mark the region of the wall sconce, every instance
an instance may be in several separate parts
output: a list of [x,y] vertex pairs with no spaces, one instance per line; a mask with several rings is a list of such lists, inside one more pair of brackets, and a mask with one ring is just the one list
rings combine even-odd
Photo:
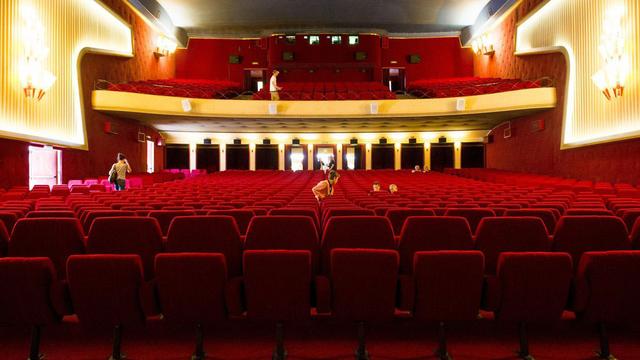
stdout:
[[19,74],[22,88],[26,97],[41,100],[44,95],[56,81],[56,77],[49,71],[45,69],[44,63],[49,54],[49,50],[44,40],[44,27],[34,9],[30,7],[25,6],[20,9],[22,17],[22,42],[24,53],[20,66]]
[[623,95],[626,78],[628,77],[630,70],[629,60],[625,53],[625,39],[622,25],[624,14],[624,7],[617,7],[608,11],[605,18],[599,51],[605,63],[603,67],[592,76],[592,80],[595,84],[602,92],[608,101],[615,97],[620,97]]
[[177,43],[163,35],[159,35],[156,41],[156,48],[154,52],[154,55],[159,58],[160,57],[167,56],[174,52],[177,47]]
[[494,45],[487,34],[483,34],[472,41],[472,48],[474,52],[477,56],[484,55],[492,56],[495,52]]

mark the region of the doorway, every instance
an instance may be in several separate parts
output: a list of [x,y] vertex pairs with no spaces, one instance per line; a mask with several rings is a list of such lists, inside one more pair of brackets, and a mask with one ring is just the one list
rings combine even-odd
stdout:
[[167,169],[189,169],[190,160],[189,155],[189,144],[167,144],[166,148],[165,157],[165,163]]
[[344,144],[343,147],[343,170],[354,170],[365,169],[365,158],[363,154],[365,153],[363,144]]
[[371,166],[373,170],[380,169],[395,169],[395,148],[394,144],[373,144],[371,152],[372,154],[372,162]]
[[220,155],[219,145],[213,144],[197,144],[196,149],[196,169],[200,169],[205,170],[209,173],[215,172],[219,171]]
[[430,150],[431,170],[434,171],[438,171],[442,172],[446,168],[454,168],[454,143],[433,143]]
[[226,144],[226,170],[249,170],[249,145]]
[[389,90],[393,92],[400,91],[405,91],[406,87],[405,72],[405,68],[383,68],[383,82],[385,86],[389,88]]
[[401,145],[401,169],[414,169],[415,166],[418,165],[423,169],[424,161],[424,144],[412,144],[408,143]]
[[251,91],[255,93],[260,91],[266,84],[266,73],[267,69],[260,68],[258,69],[244,69],[244,83],[245,89]]
[[285,170],[298,171],[307,170],[307,145],[305,144],[296,145],[292,144],[286,144],[285,147]]
[[255,166],[256,170],[278,170],[279,161],[278,150],[278,145],[257,144],[255,151]]
[[49,146],[42,147],[34,146],[29,146],[29,188],[31,189],[35,185],[47,185],[51,187],[61,183],[62,167],[61,150],[54,149]]
[[461,168],[485,168],[485,147],[484,143],[480,142],[472,142],[468,143],[461,143]]
[[313,165],[314,170],[318,170],[322,169],[322,164],[325,164],[327,167],[332,159],[335,161],[336,157],[336,145],[315,145],[314,148],[314,167]]

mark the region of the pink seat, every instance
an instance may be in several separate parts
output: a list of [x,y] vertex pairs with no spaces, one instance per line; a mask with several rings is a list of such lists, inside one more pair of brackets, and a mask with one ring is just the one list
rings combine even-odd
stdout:
[[166,248],[166,252],[179,253],[220,253],[224,255],[228,274],[231,278],[242,274],[242,244],[240,235],[234,219],[229,216],[180,216],[174,218],[169,228],[167,237]]

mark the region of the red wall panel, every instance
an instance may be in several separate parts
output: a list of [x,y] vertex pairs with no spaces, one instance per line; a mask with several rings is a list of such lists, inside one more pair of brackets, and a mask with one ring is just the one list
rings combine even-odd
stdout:
[[[389,49],[382,49],[382,67],[405,67],[407,82],[422,79],[459,77],[473,76],[473,53],[470,49],[460,48],[460,42],[458,37],[447,37],[449,38],[405,39],[397,39],[391,38],[389,41]],[[413,64],[409,63],[409,56],[413,54],[421,56],[421,62],[417,64]],[[393,65],[391,61],[397,62]]]
[[[495,45],[496,53],[493,57],[483,56],[476,57],[474,65],[476,76],[514,77],[533,79],[549,76],[555,81],[558,92],[558,108],[549,111],[511,121],[512,138],[503,138],[503,126],[496,129],[494,133],[494,143],[486,146],[487,167],[509,170],[540,173],[600,181],[609,181],[638,183],[640,174],[640,139],[596,145],[574,149],[560,150],[566,73],[566,64],[563,56],[559,54],[538,55],[519,57],[514,56],[516,23],[522,19],[543,0],[525,0],[501,25],[496,31],[498,40]],[[538,132],[534,132],[530,123],[538,119],[545,119],[545,130]]]
[[28,145],[24,142],[5,139],[0,139],[0,188],[4,188],[7,189],[13,186],[17,186],[28,185],[29,172],[28,163]]

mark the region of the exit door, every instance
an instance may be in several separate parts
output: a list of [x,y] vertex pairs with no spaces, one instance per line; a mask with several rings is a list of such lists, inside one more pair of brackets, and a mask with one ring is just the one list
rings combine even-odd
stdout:
[[61,183],[61,151],[48,147],[29,146],[29,186],[31,189],[35,185],[45,185],[52,186]]
[[406,87],[405,80],[405,68],[383,68],[383,81],[385,86],[389,88],[389,90],[393,92],[400,91],[405,91]]

